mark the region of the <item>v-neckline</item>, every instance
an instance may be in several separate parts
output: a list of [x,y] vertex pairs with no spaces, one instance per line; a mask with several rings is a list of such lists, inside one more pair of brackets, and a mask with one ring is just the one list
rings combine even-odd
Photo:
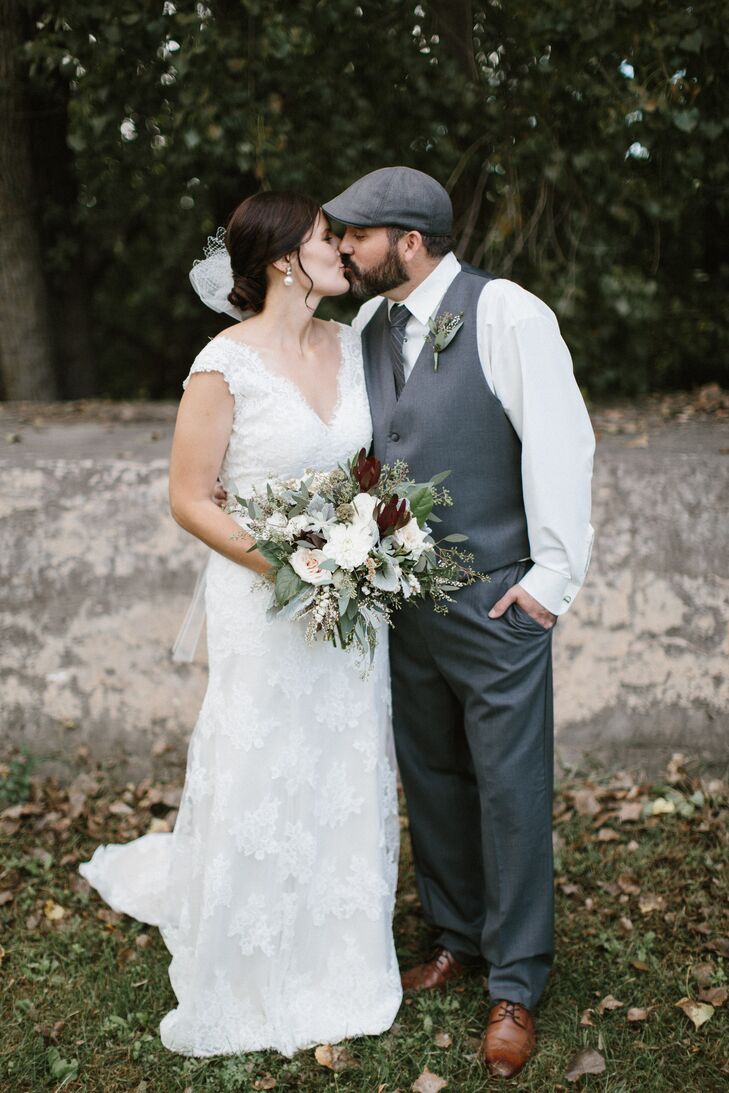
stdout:
[[331,429],[334,425],[341,409],[343,388],[342,383],[345,360],[345,353],[344,340],[342,334],[343,328],[341,324],[337,324],[337,336],[339,344],[340,358],[336,378],[336,395],[332,415],[329,421],[325,421],[306,397],[297,383],[292,379],[282,374],[274,372],[266,366],[259,350],[249,343],[233,338],[226,334],[219,335],[217,339],[229,342],[247,351],[256,361],[261,369],[268,377],[281,382],[288,388],[292,389],[295,394],[310,412],[325,429]]

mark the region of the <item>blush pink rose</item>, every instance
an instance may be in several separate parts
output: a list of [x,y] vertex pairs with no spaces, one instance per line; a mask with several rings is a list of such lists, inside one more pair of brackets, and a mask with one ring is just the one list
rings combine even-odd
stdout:
[[324,557],[321,550],[300,547],[289,557],[289,563],[300,578],[306,582],[315,585],[327,584],[332,582],[332,574],[328,571],[321,568],[320,564]]

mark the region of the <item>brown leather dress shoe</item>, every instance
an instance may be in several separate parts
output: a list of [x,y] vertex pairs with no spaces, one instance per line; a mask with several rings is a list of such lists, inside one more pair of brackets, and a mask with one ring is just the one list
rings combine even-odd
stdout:
[[401,979],[403,989],[426,990],[444,987],[447,982],[464,974],[466,968],[450,951],[443,947],[437,947],[428,961],[417,965],[402,974]]
[[502,1000],[492,1007],[480,1052],[492,1075],[499,1077],[510,1078],[518,1073],[533,1053],[536,1045],[536,1039],[533,1019],[529,1009],[518,1003]]

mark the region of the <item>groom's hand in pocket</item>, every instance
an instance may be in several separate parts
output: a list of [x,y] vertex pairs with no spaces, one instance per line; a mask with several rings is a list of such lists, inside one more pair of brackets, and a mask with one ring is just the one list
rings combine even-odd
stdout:
[[494,605],[489,612],[489,618],[500,618],[512,603],[517,603],[525,612],[545,629],[550,629],[556,624],[557,616],[544,607],[521,586],[518,584],[511,587]]

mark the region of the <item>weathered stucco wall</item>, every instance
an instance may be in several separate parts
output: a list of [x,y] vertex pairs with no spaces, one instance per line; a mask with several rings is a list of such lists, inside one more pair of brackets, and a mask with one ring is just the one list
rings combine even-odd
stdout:
[[[132,773],[145,769],[166,744],[182,757],[204,690],[206,677],[204,642],[191,666],[172,663],[169,650],[185,611],[205,548],[181,531],[168,515],[165,479],[173,408],[156,408],[157,422],[106,422],[16,426],[5,410],[6,444],[0,455],[0,592],[2,750],[6,754],[21,742],[60,771],[73,767],[80,746]],[[715,766],[726,766],[729,711],[729,424],[710,420],[685,424],[658,424],[640,436],[604,436],[598,446],[593,508],[597,539],[587,585],[555,632],[558,757],[566,765],[589,758],[653,769],[677,749]]]

